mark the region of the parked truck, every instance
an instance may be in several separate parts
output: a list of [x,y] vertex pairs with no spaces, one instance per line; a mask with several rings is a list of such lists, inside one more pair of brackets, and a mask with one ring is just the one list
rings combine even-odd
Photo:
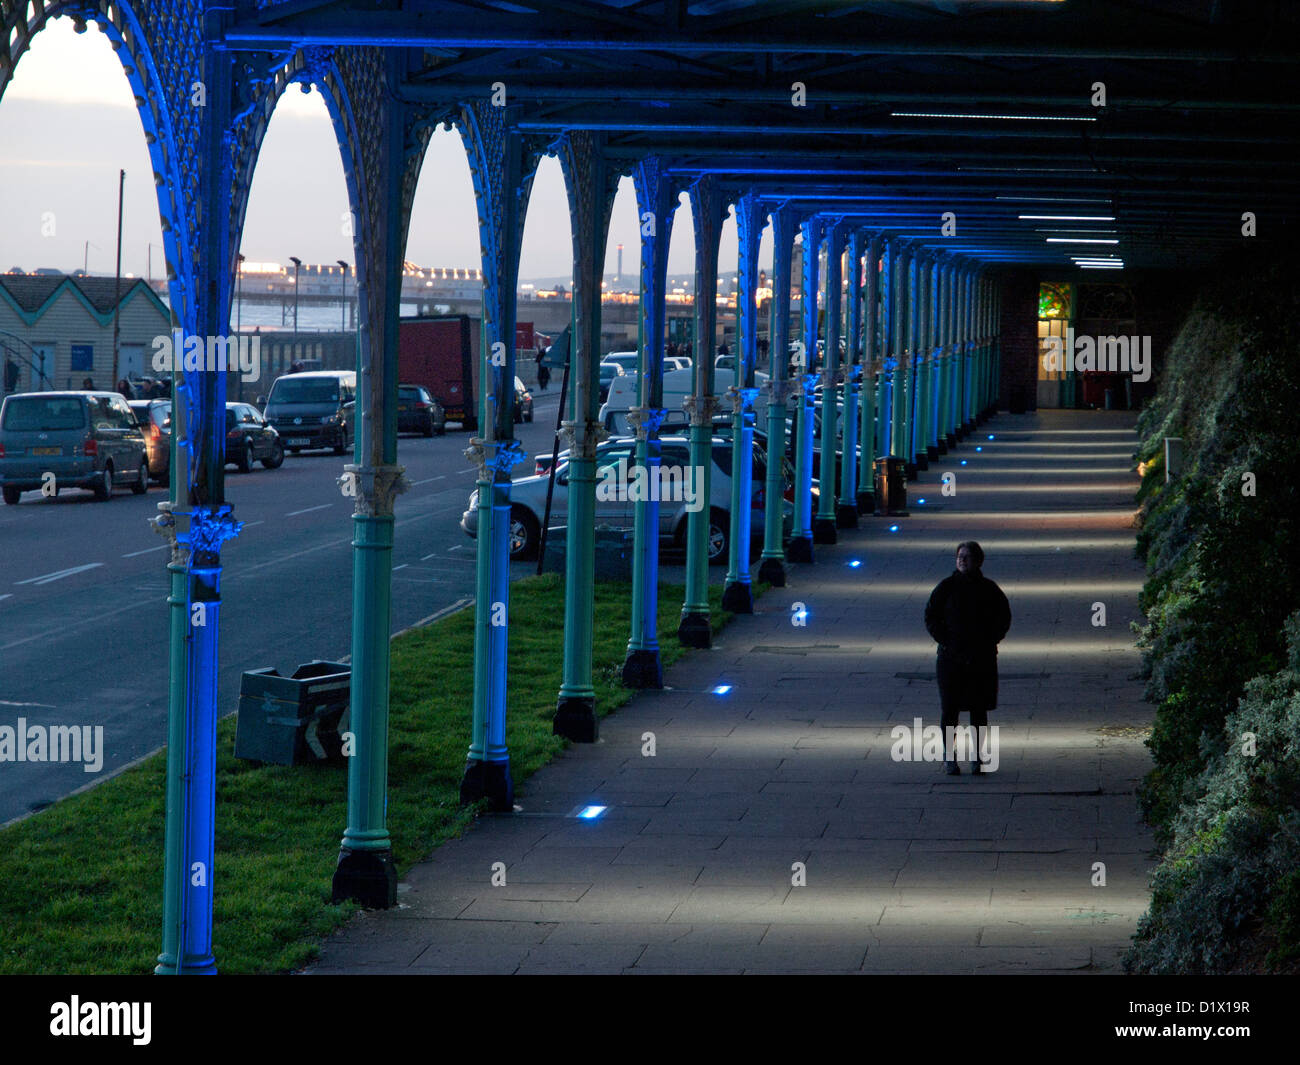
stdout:
[[477,430],[480,397],[479,376],[480,348],[480,320],[466,315],[427,317],[402,317],[399,324],[398,364],[400,383],[425,386],[445,409],[447,421],[459,421],[466,430]]

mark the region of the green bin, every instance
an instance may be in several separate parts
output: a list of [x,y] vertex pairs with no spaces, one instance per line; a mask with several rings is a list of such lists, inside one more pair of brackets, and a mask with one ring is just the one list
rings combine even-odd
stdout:
[[271,667],[242,673],[235,745],[235,757],[258,762],[285,765],[297,765],[324,762],[335,765],[345,765],[341,732],[347,730],[343,718],[350,704],[350,667],[340,663],[317,660],[301,665],[287,678]]

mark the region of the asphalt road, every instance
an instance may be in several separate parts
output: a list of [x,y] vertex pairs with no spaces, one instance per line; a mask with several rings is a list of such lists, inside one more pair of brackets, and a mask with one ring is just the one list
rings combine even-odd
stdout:
[[[0,824],[42,807],[165,744],[167,705],[167,577],[165,544],[147,525],[167,492],[153,487],[144,497],[120,489],[108,503],[95,502],[89,491],[70,490],[51,500],[28,492],[18,506],[0,506],[0,726],[16,727],[20,716],[30,725],[103,725],[102,770],[87,774],[82,763],[0,762]],[[352,589],[352,505],[335,482],[349,458],[321,452],[287,456],[278,471],[257,466],[247,476],[228,467],[226,493],[236,518],[247,523],[239,536],[225,546],[220,637],[219,708],[223,714],[236,710],[241,672],[272,665],[285,674],[311,659],[335,660],[350,653]],[[458,527],[476,476],[462,452],[470,435],[453,427],[443,438],[401,437],[397,454],[412,488],[397,498],[392,607],[394,633],[473,596],[475,545]],[[515,427],[527,456],[551,447],[559,389],[536,394],[535,422]],[[515,576],[533,571],[535,563],[518,563]],[[519,465],[515,476],[531,475],[531,465]]]

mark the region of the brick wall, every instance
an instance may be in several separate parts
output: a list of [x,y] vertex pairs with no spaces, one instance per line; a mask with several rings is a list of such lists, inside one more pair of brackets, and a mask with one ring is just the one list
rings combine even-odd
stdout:
[[1037,334],[1039,272],[1032,270],[1019,270],[1006,272],[1001,278],[1000,343],[1000,386],[998,408],[1004,411],[1011,409],[1013,399],[1020,399],[1025,410],[1036,410],[1038,341]]

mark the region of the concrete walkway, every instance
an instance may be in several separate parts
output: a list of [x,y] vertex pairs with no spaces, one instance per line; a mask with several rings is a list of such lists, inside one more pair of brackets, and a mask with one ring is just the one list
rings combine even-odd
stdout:
[[[465,837],[442,846],[401,884],[398,910],[361,914],[326,945],[313,972],[639,973],[770,972],[1113,972],[1148,900],[1151,836],[1138,819],[1134,789],[1150,762],[1142,742],[1149,720],[1130,631],[1143,572],[1133,553],[1132,413],[1042,412],[996,418],[909,486],[910,518],[872,519],[817,552],[817,565],[792,568],[789,586],[764,595],[755,616],[734,619],[711,651],[691,653],[668,672],[669,691],[644,693],[603,722],[600,744],[574,747],[519,788],[520,813],[483,818]],[[1014,622],[1000,653],[998,769],[989,775],[946,777],[939,763],[894,760],[892,729],[938,718],[933,645],[923,626],[923,607],[933,586],[952,570],[955,544],[977,538],[987,553],[984,571],[1008,593]],[[598,821],[578,821],[571,812],[587,802],[610,806]],[[955,471],[956,496],[940,495],[939,477]],[[492,886],[493,863],[505,863],[505,885]],[[654,733],[655,756],[642,755],[646,733]],[[1097,602],[1105,605],[1105,627],[1093,625]],[[807,612],[806,627],[793,624],[800,603]]]

